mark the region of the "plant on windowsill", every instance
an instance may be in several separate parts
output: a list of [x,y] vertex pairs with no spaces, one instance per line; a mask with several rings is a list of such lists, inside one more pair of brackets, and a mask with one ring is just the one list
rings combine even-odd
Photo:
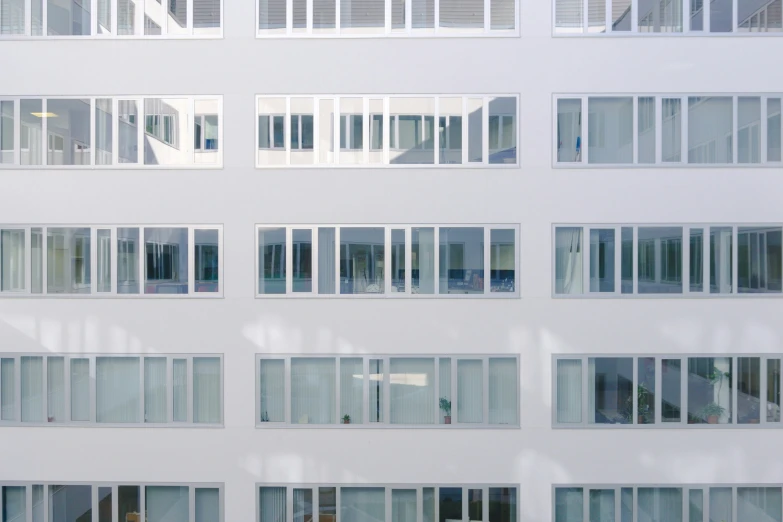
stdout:
[[265,411],[261,414],[260,421],[263,422],[269,422],[269,419],[267,411]]
[[351,420],[350,415],[346,414],[342,417],[342,423],[345,424],[350,424],[351,422]]
[[440,408],[444,413],[444,424],[451,424],[451,401],[444,397],[440,397],[439,404]]
[[[641,386],[637,386],[637,424],[647,424],[655,422],[653,418],[652,397],[646,387],[639,385]],[[629,395],[626,400],[626,405],[625,409],[622,413],[622,417],[625,422],[629,424],[632,423],[633,413],[633,396]]]
[[714,402],[705,405],[699,413],[700,418],[706,420],[708,424],[718,424],[719,419],[725,412],[726,409]]

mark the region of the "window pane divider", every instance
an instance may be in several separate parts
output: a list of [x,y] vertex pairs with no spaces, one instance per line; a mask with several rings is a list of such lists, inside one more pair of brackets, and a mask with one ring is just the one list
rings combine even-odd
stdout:
[[[338,96],[333,97],[334,109],[332,144],[334,159],[333,163],[336,165],[340,165],[341,141],[341,125],[343,121],[343,116],[341,112],[340,103],[341,98]],[[346,146],[348,145],[348,141],[350,130],[346,124]],[[339,0],[336,0],[338,7],[338,14],[340,4]]]
[[32,255],[32,228],[27,226],[24,230],[24,260],[23,264],[25,271],[24,294],[32,294],[32,274],[33,270]]
[[[384,34],[389,35],[392,31],[392,0],[385,0],[384,7]],[[339,4],[339,0],[335,0],[338,2]]]
[[31,0],[25,0],[24,5],[24,34],[27,36],[32,36],[32,4]]
[[613,228],[615,250],[614,251],[614,287],[612,295],[621,295],[622,275],[622,234],[621,236],[622,227],[617,226]]
[[42,405],[41,405],[43,417],[43,424],[49,424],[48,403],[49,386],[48,383],[48,361],[49,357],[45,356],[42,356]]
[[196,487],[188,487],[188,522],[196,522],[196,506],[195,497]]
[[[140,501],[140,511],[139,515],[138,522],[146,522],[146,515],[147,511],[146,504],[146,485],[139,485],[140,495],[139,494]],[[52,521],[46,521],[49,522],[54,522]]]
[[392,227],[384,227],[384,271],[388,272],[384,278],[384,295],[391,296],[392,280],[393,275],[392,270]]
[[93,38],[98,36],[98,0],[90,0],[90,34]]
[[662,365],[664,357],[660,357],[656,356],[654,359],[655,367],[655,390],[654,419],[655,425],[662,425],[663,392],[663,374]]
[[341,384],[342,356],[337,356],[331,359],[333,359],[335,367],[334,366],[335,372],[334,371],[335,378],[334,382],[335,388],[335,404],[333,407],[335,410],[335,422],[332,424],[342,424],[342,417],[341,413],[342,409]]
[[[41,12],[41,16],[42,36],[48,36],[48,1],[42,1],[41,4],[42,9]],[[24,0],[27,2],[31,2],[33,0]]]
[[691,293],[690,255],[691,239],[691,226],[683,226],[682,253],[682,277],[683,295],[687,295]]
[[367,97],[363,97],[362,102],[363,106],[362,111],[362,150],[363,164],[370,164],[370,127],[372,124],[369,111],[370,99]]
[[188,279],[187,283],[189,296],[198,296],[195,292],[195,254],[196,256],[195,247],[195,228],[190,226],[186,228],[188,240],[187,249],[187,261]]
[[[91,486],[91,522],[99,522],[99,486],[94,483]],[[114,502],[114,498],[111,499],[112,505]]]
[[[416,522],[423,522],[423,487],[419,486],[415,489],[416,493]],[[483,520],[489,520],[487,517]],[[387,519],[391,521],[393,519]]]
[[111,494],[112,498],[111,507],[111,522],[119,522],[119,505],[118,498],[119,500],[118,491],[118,485],[111,485]]
[[408,226],[405,229],[405,246],[404,250],[405,268],[405,286],[404,290],[406,295],[408,296],[412,295],[412,227]]
[[89,259],[90,267],[90,294],[94,296],[94,295],[98,294],[98,269],[98,258],[97,254],[98,250],[98,231],[97,227],[90,227],[89,231],[90,237],[90,261]]
[[[32,512],[33,504],[32,499],[33,485],[29,484],[24,486],[25,498],[25,522],[32,522]],[[5,510],[1,510],[0,513],[7,517]],[[0,487],[0,491],[4,488]],[[95,513],[95,511],[92,512]],[[8,520],[8,518],[5,519]]]
[[392,514],[392,487],[384,487],[384,506],[385,516],[384,520],[389,521],[393,521]]
[[145,374],[146,361],[147,357],[142,355],[136,357],[139,361],[139,397],[140,419],[140,423],[143,425],[147,423],[146,414],[146,404],[145,381],[146,377]]
[[587,226],[583,228],[582,239],[582,249],[583,255],[582,264],[583,278],[582,276],[583,294],[587,295],[592,294],[590,287],[590,279],[591,275],[590,271],[591,257],[592,253],[591,252],[592,248],[590,234],[591,229]]
[[[110,34],[114,36],[118,36],[118,0],[110,0]],[[117,114],[114,111],[113,114]],[[117,498],[114,495],[113,498]]]
[[[341,522],[341,508],[342,504],[341,501],[341,497],[342,487],[338,485],[335,485],[335,522]],[[289,512],[293,512],[290,509]],[[290,519],[288,522],[292,522]]]
[[22,423],[22,400],[21,371],[21,356],[13,356],[14,364],[14,407],[15,413],[14,417],[17,422]]

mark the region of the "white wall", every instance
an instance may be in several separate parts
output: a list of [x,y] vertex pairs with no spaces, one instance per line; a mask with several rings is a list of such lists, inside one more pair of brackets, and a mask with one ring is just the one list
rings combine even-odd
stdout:
[[[783,351],[779,301],[745,299],[552,300],[551,295],[551,222],[780,222],[780,173],[772,168],[552,170],[552,92],[780,91],[783,69],[768,66],[770,52],[783,47],[783,38],[552,39],[550,2],[526,0],[522,15],[522,38],[325,40],[319,41],[254,40],[253,2],[226,2],[224,41],[15,42],[15,52],[0,52],[3,94],[224,94],[224,169],[220,171],[3,171],[0,222],[23,223],[222,223],[225,228],[225,298],[220,300],[0,300],[0,345],[4,351],[225,353],[226,429],[158,429],[8,428],[2,430],[0,480],[218,481],[226,483],[226,520],[253,521],[255,481],[352,482],[521,482],[521,521],[550,521],[552,482],[783,482],[783,463],[777,430],[551,430],[550,425],[551,354],[556,352],[657,353]],[[521,430],[255,430],[253,357],[256,352],[401,353],[521,353]],[[254,300],[254,223],[283,223],[521,223],[522,298],[517,300]],[[254,170],[255,93],[315,93],[521,92],[520,170]],[[100,63],[101,74],[89,74]]]

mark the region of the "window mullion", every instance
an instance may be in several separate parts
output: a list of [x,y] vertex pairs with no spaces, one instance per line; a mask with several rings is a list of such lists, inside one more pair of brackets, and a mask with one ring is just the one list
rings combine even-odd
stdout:
[[440,245],[439,241],[440,227],[438,226],[433,226],[434,232],[433,248],[434,252],[434,261],[433,290],[432,294],[435,295],[439,294],[440,290],[440,275],[439,271],[440,267]]
[[[90,0],[90,34],[92,37],[96,37],[98,33],[98,0]],[[94,118],[92,121],[94,122]],[[94,144],[94,140],[92,143]]]
[[630,425],[638,425],[638,395],[639,379],[638,370],[639,358],[635,356],[631,358],[632,360],[632,408]]
[[390,34],[392,26],[392,0],[385,0],[384,7],[385,12],[384,19],[384,28],[385,34]]
[[[193,13],[194,5],[194,0],[187,0],[187,11],[186,20],[187,34],[191,36],[194,32],[194,11]],[[167,20],[168,16],[167,13],[167,9],[168,8],[164,7],[164,16]],[[168,0],[163,0],[161,1],[165,2]],[[221,13],[223,11],[221,8]],[[221,29],[222,31],[222,24]]]
[[[110,0],[110,26],[109,30],[111,35],[115,37],[118,35],[118,21],[117,14],[118,0]],[[116,115],[116,111],[111,114]]]
[[196,488],[192,485],[188,487],[188,503],[189,507],[188,512],[188,522],[196,522],[196,509],[195,494]]
[[112,485],[111,488],[112,501],[111,504],[111,522],[119,522],[119,505],[118,498],[119,500],[118,491],[118,485]]
[[[136,163],[140,166],[144,164],[144,138],[146,119],[145,98],[138,98],[134,100],[137,105],[137,115],[136,119],[137,133],[137,140]],[[137,12],[143,10],[137,8]],[[119,150],[117,150],[115,154],[119,154]]]
[[484,0],[484,26],[483,31],[486,35],[490,32],[491,22],[491,8],[490,10],[491,5],[490,0]]
[[318,264],[319,255],[318,232],[318,227],[311,227],[311,232],[311,294],[318,294],[318,281],[319,275]]
[[634,34],[639,32],[638,27],[638,4],[639,0],[632,0],[631,5],[631,33]]
[[[316,165],[321,163],[320,158],[320,98],[314,96],[313,101],[313,161]],[[308,24],[313,24],[312,23],[312,13],[308,10]],[[308,0],[308,9],[311,8],[312,0]],[[301,139],[301,133],[300,135],[300,141]]]
[[[32,36],[32,0],[25,0],[24,5],[24,34],[27,36]],[[0,17],[2,17],[1,13]]]
[[[730,393],[730,399],[732,412],[731,419],[731,424],[735,426],[738,425],[738,411],[737,413],[738,402],[737,398],[738,394],[738,383],[739,379],[732,379]],[[729,359],[732,361],[732,366],[731,370],[734,375],[739,375],[739,368],[738,364],[739,360],[738,356],[733,356]]]

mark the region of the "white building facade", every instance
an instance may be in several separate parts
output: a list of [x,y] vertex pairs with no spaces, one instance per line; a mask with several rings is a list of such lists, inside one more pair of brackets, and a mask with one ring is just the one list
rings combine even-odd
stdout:
[[737,0],[712,2],[439,0],[263,0],[254,2],[0,1],[0,522],[365,522],[485,521],[498,522],[782,522],[783,462],[774,450],[781,434],[780,370],[783,357],[783,218],[780,211],[783,74],[773,58],[783,46],[780,3]]

